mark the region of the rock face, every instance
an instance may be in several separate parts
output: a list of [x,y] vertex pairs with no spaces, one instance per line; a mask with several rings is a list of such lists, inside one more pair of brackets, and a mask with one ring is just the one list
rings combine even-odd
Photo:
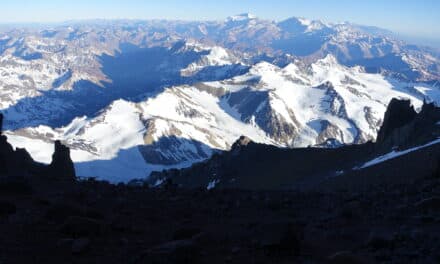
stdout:
[[389,104],[387,109],[385,113],[383,124],[379,131],[377,141],[381,143],[393,136],[393,132],[397,129],[400,128],[414,120],[414,119],[417,114],[413,107],[411,106],[411,102],[408,100],[400,100],[393,98]]
[[437,125],[438,120],[440,120],[440,109],[433,104],[424,102],[421,110],[418,114],[407,100],[392,99],[386,111],[383,124],[378,134],[377,140],[377,144],[380,149],[385,150],[396,147],[401,148],[417,145],[436,138],[436,136],[440,135],[440,131]]
[[[55,150],[52,163],[47,167],[34,161],[28,152],[24,149],[19,148],[15,149],[9,144],[5,135],[2,135],[0,129],[0,176],[5,175],[13,176],[17,175],[26,177],[30,176],[45,177],[49,176],[53,178],[75,180],[75,172],[73,163],[70,157],[70,150],[58,141],[55,142]],[[0,127],[2,127],[3,116],[0,112]]]
[[70,157],[70,149],[67,147],[61,144],[61,142],[57,140],[55,143],[55,151],[52,157],[52,162],[49,166],[50,175],[58,179],[70,180],[74,180],[76,176],[75,177],[75,172],[73,163]]

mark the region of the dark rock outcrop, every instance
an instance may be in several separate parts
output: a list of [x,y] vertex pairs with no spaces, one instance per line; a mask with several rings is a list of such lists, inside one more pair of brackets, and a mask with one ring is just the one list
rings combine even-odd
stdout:
[[[438,123],[440,119],[440,108],[431,103],[424,103],[419,113],[414,110],[409,101],[405,100],[392,99],[387,109],[376,143],[370,142],[358,145],[346,145],[332,149],[326,148],[301,148],[289,149],[255,143],[245,136],[240,137],[232,146],[231,150],[213,155],[210,159],[181,170],[171,170],[151,175],[149,180],[153,183],[168,178],[172,178],[173,183],[186,187],[201,187],[206,188],[211,183],[215,183],[216,188],[275,189],[310,188],[343,174],[360,174],[355,169],[366,162],[393,150],[402,150],[426,144],[440,137],[440,127]],[[433,174],[436,167],[432,165],[433,161],[438,162],[440,155],[434,147],[429,159],[421,158],[427,165],[408,167],[400,179],[411,178],[415,170],[421,170],[427,173]],[[382,169],[382,173],[397,169],[390,166]]]
[[379,151],[388,151],[392,148],[398,148],[402,149],[422,144],[435,139],[440,135],[440,130],[437,123],[440,119],[440,108],[436,107],[433,103],[424,103],[421,110],[418,114],[411,105],[409,100],[404,100],[392,99],[387,109],[381,129],[379,131],[376,143]]
[[55,150],[53,155],[51,164],[49,166],[49,172],[50,176],[57,179],[66,180],[72,180],[76,179],[74,166],[72,161],[70,157],[70,149],[67,147],[61,144],[61,142],[57,140],[55,143]]
[[241,136],[236,142],[235,141],[231,147],[231,152],[235,154],[239,154],[240,151],[244,148],[250,144],[254,144],[251,139],[245,136]]
[[7,164],[11,163],[10,162],[10,154],[14,152],[13,151],[12,146],[7,143],[7,139],[5,136],[1,135],[0,136],[0,174],[5,174],[8,172],[8,168]]
[[[40,178],[48,178],[66,180],[75,180],[75,172],[73,163],[70,157],[70,152],[69,148],[63,145],[58,141],[55,142],[55,151],[53,155],[53,159],[51,164],[47,166],[34,161],[29,153],[24,149],[18,148],[14,150],[13,146],[7,142],[7,137],[0,131],[0,176],[23,177],[32,177],[33,179]],[[0,127],[2,127],[3,116],[0,112]]]
[[384,120],[382,125],[378,133],[377,142],[383,142],[387,139],[392,136],[393,132],[397,129],[400,128],[414,120],[414,119],[417,114],[409,100],[400,100],[393,98],[390,102],[385,113]]
[[216,182],[215,187],[226,188],[265,189],[290,189],[298,185],[303,185],[303,181],[308,181],[312,179],[323,178],[334,175],[336,171],[352,168],[356,165],[358,161],[372,155],[375,146],[371,143],[360,145],[345,146],[340,148],[327,149],[321,148],[298,148],[294,149],[280,148],[271,145],[257,144],[243,137],[234,144],[231,150],[217,154],[205,162],[194,164],[192,167],[180,170],[167,171],[150,175],[149,180],[153,185],[158,179],[172,178],[173,182],[183,187],[201,187],[206,188],[212,182]]
[[[0,129],[0,174],[7,174],[24,175],[34,166],[34,162],[28,152],[24,149],[17,148],[16,151],[7,141],[7,136],[3,135]],[[0,112],[0,127],[2,127],[3,116]]]

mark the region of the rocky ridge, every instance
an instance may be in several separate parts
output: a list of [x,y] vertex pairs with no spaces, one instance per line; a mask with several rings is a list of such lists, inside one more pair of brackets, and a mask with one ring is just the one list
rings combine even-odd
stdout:
[[212,186],[213,182],[216,188],[273,189],[292,189],[317,188],[327,185],[327,181],[343,185],[350,184],[366,188],[369,181],[374,182],[372,175],[370,180],[358,175],[379,173],[382,175],[398,169],[399,160],[414,159],[414,167],[399,169],[400,179],[393,178],[394,184],[405,180],[413,178],[412,174],[417,174],[421,177],[433,174],[439,160],[439,145],[440,129],[438,125],[440,118],[440,108],[431,103],[424,103],[420,112],[416,113],[408,101],[393,99],[388,106],[377,141],[356,145],[348,145],[332,149],[312,148],[306,148],[286,149],[252,142],[249,138],[242,137],[234,143],[231,150],[214,155],[211,159],[180,170],[170,170],[152,174],[151,182],[166,182],[165,177],[181,187],[197,187]]

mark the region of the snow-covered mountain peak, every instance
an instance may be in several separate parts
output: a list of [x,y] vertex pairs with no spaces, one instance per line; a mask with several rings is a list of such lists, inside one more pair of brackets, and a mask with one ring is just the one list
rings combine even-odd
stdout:
[[233,71],[235,70],[240,71],[244,64],[240,59],[235,56],[228,50],[222,47],[218,46],[210,46],[198,44],[196,47],[197,52],[202,52],[205,54],[200,57],[200,59],[190,64],[185,68],[180,70],[182,76],[187,76],[185,77],[193,76],[198,73],[202,70],[207,70],[203,75],[210,74],[214,74],[220,78],[227,75],[229,71]]
[[310,32],[314,31],[319,30],[325,27],[325,24],[322,22],[318,20],[311,20],[304,18],[297,18],[299,22],[303,25],[307,27],[308,28],[304,31],[306,32]]
[[279,67],[275,65],[265,61],[261,61],[251,67],[250,72],[251,73],[257,75],[264,75],[265,73],[278,71],[280,69]]
[[282,69],[285,74],[292,75],[296,75],[301,73],[302,71],[302,69],[295,63],[289,63]]
[[293,17],[289,18],[279,22],[278,24],[284,31],[292,33],[295,35],[314,32],[321,30],[329,26],[326,25],[326,24],[318,20],[310,20],[305,18],[299,17]]
[[231,22],[245,21],[255,19],[257,18],[257,16],[253,14],[249,13],[242,13],[237,15],[231,16],[227,18],[227,22]]
[[320,83],[327,82],[327,81],[334,82],[339,82],[339,80],[345,78],[346,74],[348,74],[353,71],[357,71],[357,68],[349,68],[339,64],[337,60],[334,56],[329,54],[325,58],[317,60],[316,62],[311,64],[310,68],[312,73],[313,83],[316,85]]
[[327,82],[329,83],[340,84],[346,82],[349,77],[363,72],[360,67],[348,67],[341,65],[333,55],[328,55],[326,57],[306,66],[299,62],[290,63],[283,67],[282,68],[265,61],[260,62],[252,66],[245,75],[235,78],[238,80],[258,80],[259,84],[257,88],[260,90],[271,89],[276,89],[287,84],[293,83],[298,85],[317,86]]
[[320,59],[315,62],[315,65],[318,65],[328,67],[337,66],[341,66],[338,62],[337,58],[334,55],[330,54],[329,54],[324,57],[325,58]]
[[251,67],[247,75],[250,80],[254,80],[258,79],[260,84],[259,89],[276,89],[277,86],[284,82],[283,79],[285,78],[282,73],[282,69],[277,66],[267,62],[263,61]]
[[210,63],[210,65],[227,65],[236,62],[236,60],[225,48],[217,46],[216,46],[209,48],[209,55],[204,56]]

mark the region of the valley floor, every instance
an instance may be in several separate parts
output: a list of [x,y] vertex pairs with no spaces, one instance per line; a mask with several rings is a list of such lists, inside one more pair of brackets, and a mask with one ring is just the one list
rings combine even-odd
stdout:
[[184,190],[170,186],[159,189],[108,184],[103,182],[87,181],[74,183],[46,182],[31,183],[17,180],[1,180],[0,188],[0,264],[17,263],[438,263],[440,259],[438,235],[440,231],[440,178],[434,176],[428,179],[416,180],[410,185],[396,185],[370,189],[364,193],[347,191],[281,192],[226,190]]

